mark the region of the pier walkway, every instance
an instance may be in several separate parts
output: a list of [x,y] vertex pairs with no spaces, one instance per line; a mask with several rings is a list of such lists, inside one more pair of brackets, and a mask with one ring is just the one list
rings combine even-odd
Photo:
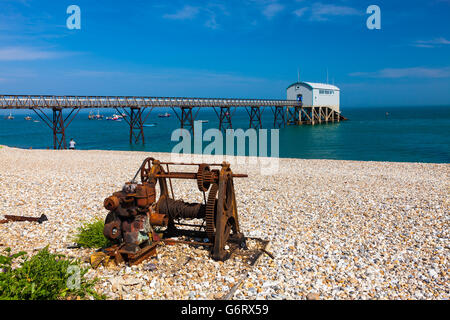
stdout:
[[[330,107],[313,107],[303,106],[301,102],[296,100],[252,99],[195,98],[177,97],[144,97],[122,96],[61,96],[39,95],[0,95],[0,109],[32,109],[43,122],[47,124],[53,133],[53,143],[54,149],[67,149],[65,134],[66,129],[81,109],[96,108],[114,108],[121,114],[125,114],[124,120],[128,123],[130,130],[129,138],[131,144],[141,142],[145,144],[144,132],[143,128],[148,117],[154,108],[171,108],[180,122],[180,127],[193,131],[194,123],[199,111],[204,108],[213,108],[218,117],[220,130],[232,129],[232,117],[236,108],[244,108],[249,116],[249,128],[262,129],[262,115],[265,108],[271,108],[273,115],[273,127],[278,128],[288,125],[314,124],[339,121],[346,119],[341,114]],[[52,109],[52,117],[48,116],[44,109]]]

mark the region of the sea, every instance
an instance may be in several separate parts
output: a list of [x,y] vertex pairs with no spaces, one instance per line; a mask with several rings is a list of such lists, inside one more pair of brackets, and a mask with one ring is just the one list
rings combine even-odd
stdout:
[[[267,108],[263,111],[262,120],[263,128],[267,129],[268,151],[269,157],[272,150],[270,139],[278,133],[278,156],[282,158],[323,159],[401,162],[450,163],[450,106],[374,107],[344,107],[340,110],[349,121],[315,125],[287,126],[274,133],[272,109]],[[181,141],[177,139],[172,139],[172,135],[179,126],[179,121],[173,110],[160,108],[152,110],[146,122],[152,126],[144,127],[145,143],[129,144],[129,126],[126,121],[109,121],[104,119],[118,112],[114,109],[81,110],[67,128],[66,133],[67,143],[72,137],[76,142],[77,149],[86,150],[118,150],[160,152],[171,152]],[[0,145],[22,148],[44,149],[53,148],[52,130],[31,110],[0,110]],[[202,133],[209,129],[218,127],[218,117],[211,108],[200,110],[196,119],[206,121],[202,123]],[[249,116],[245,109],[237,109],[232,112],[232,128],[247,130],[249,126]],[[88,120],[89,112],[102,114],[105,118],[101,120]],[[172,117],[160,118],[157,114],[170,113]],[[39,122],[25,120],[24,116],[30,116]],[[10,113],[14,116],[14,120],[5,119]],[[203,141],[203,149],[212,142]],[[250,153],[248,145],[245,150],[246,155]],[[263,136],[258,134],[260,141]],[[52,118],[49,110],[48,117]]]

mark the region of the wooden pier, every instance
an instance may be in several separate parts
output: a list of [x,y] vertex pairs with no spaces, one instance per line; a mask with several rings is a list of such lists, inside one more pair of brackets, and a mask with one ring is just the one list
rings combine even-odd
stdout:
[[314,106],[310,107],[306,106],[296,106],[292,107],[286,107],[287,111],[287,116],[286,125],[313,125],[317,124],[338,122],[343,121],[348,119],[343,117],[340,113],[336,111],[331,107]]
[[[185,128],[193,132],[195,120],[200,110],[206,108],[212,108],[218,117],[220,130],[233,129],[232,117],[237,108],[245,108],[249,116],[249,128],[262,129],[262,117],[266,107],[272,111],[274,128],[281,128],[287,125],[310,125],[347,120],[342,115],[331,107],[313,107],[303,106],[302,101],[292,100],[254,99],[189,98],[157,97],[92,96],[58,96],[0,95],[0,109],[32,109],[37,115],[53,132],[53,149],[67,149],[65,131],[69,125],[81,109],[96,108],[114,108],[121,114],[125,114],[124,119],[129,126],[129,144],[141,142],[145,145],[145,140],[143,127],[152,110],[156,108],[171,108],[180,122],[180,128]],[[52,109],[52,117],[48,116],[44,109]]]

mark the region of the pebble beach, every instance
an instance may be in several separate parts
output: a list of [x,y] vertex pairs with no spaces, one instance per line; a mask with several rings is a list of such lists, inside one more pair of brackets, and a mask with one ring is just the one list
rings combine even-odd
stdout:
[[[264,175],[256,164],[232,164],[232,172],[248,174],[249,178],[235,179],[235,185],[240,227],[245,236],[256,237],[271,241],[268,249],[275,258],[263,254],[255,266],[251,267],[238,255],[222,263],[211,259],[206,249],[184,245],[159,246],[157,256],[137,266],[100,267],[89,271],[87,277],[100,279],[96,286],[98,292],[106,295],[108,299],[221,299],[237,284],[243,282],[230,298],[240,299],[450,299],[450,257],[449,164],[344,161],[329,160],[280,159],[277,174]],[[48,245],[51,252],[85,260],[95,250],[89,249],[66,249],[74,243],[74,236],[83,224],[105,218],[107,211],[103,207],[103,200],[131,180],[144,159],[150,156],[160,160],[171,161],[170,153],[81,150],[27,150],[1,146],[0,151],[0,220],[7,214],[38,217],[44,213],[49,220],[41,224],[30,222],[12,222],[0,225],[0,250],[10,247],[13,252],[26,251],[31,255]],[[194,181],[176,180],[173,184],[176,198],[199,203],[203,198]],[[219,155],[215,161],[221,163]]]

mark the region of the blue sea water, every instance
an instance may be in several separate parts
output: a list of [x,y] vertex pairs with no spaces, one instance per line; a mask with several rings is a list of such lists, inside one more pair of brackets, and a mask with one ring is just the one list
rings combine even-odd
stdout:
[[[328,159],[378,161],[445,163],[450,163],[450,107],[416,107],[343,108],[342,113],[349,121],[331,124],[295,126],[289,126],[279,130],[279,156],[285,158]],[[146,123],[156,123],[156,127],[144,127],[146,144],[129,145],[129,125],[124,121],[119,122],[102,120],[97,122],[88,120],[89,110],[82,110],[66,130],[67,142],[72,137],[77,143],[77,149],[130,150],[164,152],[170,152],[179,141],[171,141],[171,133],[179,127],[179,122],[172,110],[157,109],[152,112]],[[0,144],[14,147],[39,149],[52,148],[52,131],[42,122],[27,121],[23,118],[27,115],[39,120],[31,110],[11,110],[14,120],[5,120],[10,110],[0,110]],[[209,128],[218,128],[218,117],[212,109],[206,109],[199,112],[196,120],[210,120],[203,124],[203,132]],[[247,111],[237,109],[233,115],[233,128],[247,129],[249,123]],[[263,128],[273,128],[273,113],[268,107],[263,114]],[[101,109],[100,113],[107,116],[117,112],[112,109]],[[159,118],[157,114],[167,112],[173,115],[169,118]],[[204,149],[210,142],[203,142]]]

